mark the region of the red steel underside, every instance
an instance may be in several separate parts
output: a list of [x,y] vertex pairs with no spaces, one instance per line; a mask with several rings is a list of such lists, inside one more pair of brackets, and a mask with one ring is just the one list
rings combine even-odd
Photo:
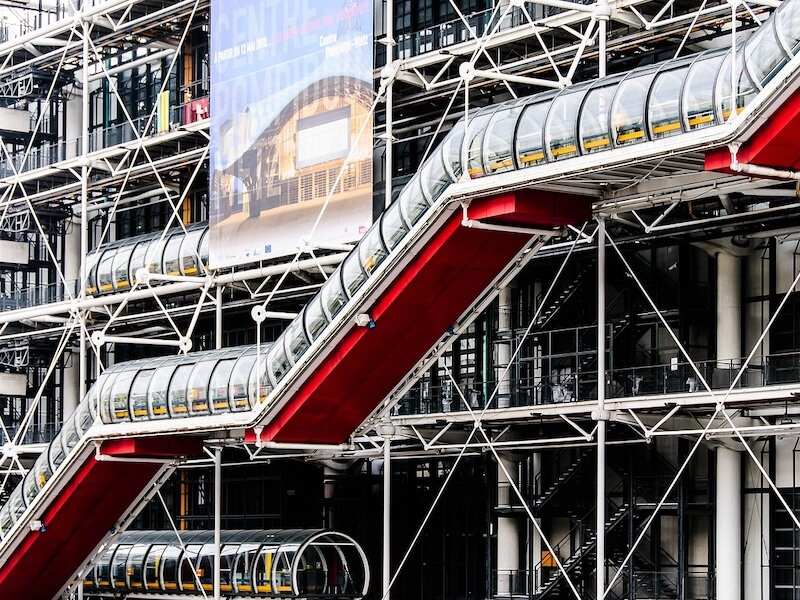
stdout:
[[[800,132],[800,92],[790,96],[764,124],[760,126],[753,136],[738,149],[737,158],[738,162],[781,169],[800,170],[800,144],[798,144],[798,132]],[[723,147],[707,152],[705,159],[705,169],[730,173],[731,156],[728,147]]]
[[[364,307],[375,322],[375,328],[353,327],[304,382],[278,414],[266,426],[260,437],[264,441],[314,443],[342,443],[471,305],[530,240],[532,235],[462,227],[462,213],[458,210],[446,222],[370,307]],[[591,217],[591,198],[522,190],[471,201],[468,218],[494,224],[548,228],[583,222]],[[247,431],[247,441],[256,441],[254,431]]]
[[[75,475],[47,508],[42,519],[46,531],[25,531],[23,540],[9,560],[0,566],[0,598],[11,600],[35,599],[48,600],[54,597],[129,508],[161,468],[161,464],[150,462],[103,462],[90,455]],[[182,437],[122,440],[103,443],[103,455],[130,458],[160,458],[200,454],[202,439]]]

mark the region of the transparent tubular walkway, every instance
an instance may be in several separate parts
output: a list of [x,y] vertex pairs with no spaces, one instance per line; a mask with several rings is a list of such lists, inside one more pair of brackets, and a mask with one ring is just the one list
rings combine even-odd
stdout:
[[[314,341],[331,334],[335,319],[392,252],[401,253],[403,244],[419,221],[442,207],[444,191],[464,175],[476,178],[599,153],[720,125],[733,113],[741,111],[800,49],[800,0],[787,0],[736,52],[712,51],[655,65],[492,106],[475,113],[465,131],[464,120],[456,124],[415,175],[308,304],[258,360],[253,348],[197,353],[188,356],[120,364],[108,370],[97,382],[54,442],[40,458],[0,512],[0,538],[5,537],[67,455],[80,442],[94,422],[96,403],[103,423],[154,420],[249,410],[270,401],[270,392],[305,355]],[[97,266],[97,286],[114,289],[114,268],[129,282],[157,239],[150,235],[104,250]],[[174,233],[148,260],[148,268],[171,272],[166,259],[178,260],[178,271],[201,267],[191,257],[195,241],[201,249],[207,236],[201,226],[186,236]],[[101,284],[100,273],[112,275]]]
[[[368,589],[370,574],[365,552],[353,539],[342,533],[320,530],[242,530],[221,532],[221,593],[238,597],[335,598],[362,598]],[[184,592],[199,595],[213,589],[214,535],[212,531],[181,532],[179,541],[173,531],[151,531],[147,532],[125,532],[108,550],[84,579],[84,594],[86,598],[109,597],[138,593],[167,594]]]

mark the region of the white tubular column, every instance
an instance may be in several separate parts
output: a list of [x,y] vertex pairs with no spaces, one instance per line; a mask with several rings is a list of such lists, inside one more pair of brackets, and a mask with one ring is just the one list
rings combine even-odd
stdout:
[[[741,516],[742,512],[741,463],[740,453],[725,447],[719,447],[716,451],[716,506],[715,529],[716,567],[716,597],[734,600],[741,600],[742,551]],[[726,386],[735,373],[731,369],[737,369],[741,364],[740,357],[742,352],[741,317],[741,258],[727,251],[717,252],[717,299],[716,352],[718,375],[716,386]]]
[[512,311],[512,291],[510,287],[500,289],[498,300],[498,329],[497,333],[499,340],[497,344],[496,384],[498,388],[496,408],[508,408],[511,404],[510,374],[505,371],[511,359]]
[[605,400],[606,317],[605,277],[606,261],[606,226],[605,221],[603,217],[598,219],[597,241],[598,247],[597,316],[597,428],[596,439],[597,443],[596,512],[596,567],[596,598],[605,598],[606,573],[605,568],[606,558],[605,554],[606,490],[605,474],[606,470],[606,423],[608,419],[604,404]]
[[[515,593],[514,584],[520,568],[519,560],[520,552],[520,524],[518,519],[499,515],[498,519],[497,540],[497,594],[501,597],[509,597]],[[514,502],[515,494],[503,469],[498,466],[498,504],[510,504]],[[500,460],[511,478],[516,482],[518,470],[518,463],[506,455],[500,454]]]
[[[64,352],[65,366],[63,370],[62,391],[62,418],[70,415],[82,399],[80,395],[79,371],[81,358],[78,349],[71,349],[69,345]],[[74,217],[68,221],[70,227],[66,234],[65,239],[63,273],[68,286],[72,286],[74,282],[80,279],[82,258],[81,251],[80,217]],[[67,290],[72,294],[79,293],[79,288]],[[82,337],[83,333],[76,328],[76,334]]]
[[741,258],[723,250],[717,254],[717,308],[716,349],[717,367],[721,369],[737,369],[741,363],[740,359],[742,351],[741,320],[742,309],[741,302]]
[[716,598],[728,600],[741,600],[742,552],[741,517],[742,504],[741,483],[741,454],[725,447],[718,447],[716,451],[716,506],[715,529],[716,567]]

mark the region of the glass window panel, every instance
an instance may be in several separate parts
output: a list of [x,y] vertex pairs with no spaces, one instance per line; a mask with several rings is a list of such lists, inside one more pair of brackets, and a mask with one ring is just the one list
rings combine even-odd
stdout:
[[252,566],[258,546],[253,544],[243,544],[239,549],[237,554],[234,560],[232,569],[233,573],[233,584],[235,592],[245,593],[249,593],[253,591],[252,571]]
[[342,265],[341,269],[344,283],[349,297],[353,297],[367,279],[367,275],[361,266],[358,254],[358,247],[346,257]]
[[381,239],[380,228],[380,221],[374,223],[363,237],[359,243],[358,248],[361,265],[369,276],[383,261],[388,254]]
[[95,568],[95,579],[98,589],[109,589],[111,585],[110,576],[110,567],[114,549],[113,549],[106,552],[98,562]]
[[723,121],[728,119],[732,113],[732,88],[731,84],[732,72],[737,83],[736,102],[736,114],[738,114],[755,95],[756,89],[743,66],[742,56],[742,48],[738,47],[736,55],[736,67],[732,69],[733,60],[731,53],[727,54],[722,64],[717,78],[716,95],[718,110],[718,114]]
[[156,369],[151,379],[148,391],[148,404],[151,419],[159,419],[168,417],[167,401],[170,379],[174,371],[174,366],[162,366]]
[[410,180],[402,191],[397,201],[400,205],[403,216],[406,222],[413,226],[424,214],[428,209],[429,205],[427,200],[421,190],[420,177],[415,177]]
[[131,387],[130,398],[130,403],[132,410],[134,420],[146,420],[150,418],[150,413],[148,409],[148,391],[150,383],[154,373],[153,369],[147,369],[139,372],[136,376]]
[[776,27],[781,37],[788,48],[792,49],[793,53],[797,54],[800,44],[800,5],[796,2],[783,2],[777,11],[776,15]]
[[456,180],[461,177],[462,173],[461,156],[462,145],[464,136],[464,122],[462,119],[453,127],[444,140],[441,145],[442,149],[442,155],[445,165],[453,179]]
[[253,570],[256,587],[256,591],[260,593],[273,593],[272,584],[273,572],[275,568],[274,557],[275,559],[275,547],[264,546],[260,550]]
[[67,452],[76,446],[81,437],[78,431],[73,416],[75,415],[72,415],[64,421],[62,428],[58,435],[62,438],[64,446]]
[[251,370],[249,380],[249,397],[260,403],[266,401],[273,388],[270,380],[268,376],[268,371],[264,366],[266,363],[266,358],[259,364],[257,361],[255,367]]
[[199,271],[198,252],[198,244],[206,229],[196,229],[189,232],[185,242],[181,245],[180,252],[180,264],[182,274],[186,276],[193,276],[198,275]]
[[58,468],[63,462],[66,456],[66,452],[63,446],[63,441],[61,435],[57,435],[48,447],[48,456],[50,463],[51,472],[56,472]]
[[296,363],[308,348],[310,344],[304,330],[303,324],[305,309],[303,309],[299,316],[292,321],[282,336],[285,343],[285,349],[292,365]]
[[98,288],[99,292],[106,293],[113,291],[113,276],[112,274],[113,260],[117,250],[116,248],[111,248],[105,251],[98,265],[97,274]]
[[189,411],[191,415],[206,415],[210,413],[210,407],[208,397],[208,391],[210,375],[217,362],[217,358],[200,360],[192,370],[191,374],[188,381],[187,388]]
[[307,306],[305,310],[304,316],[306,333],[312,341],[316,339],[322,330],[324,329],[328,322],[322,309],[322,301],[321,294],[317,293]]
[[516,105],[500,109],[494,113],[487,127],[483,145],[483,158],[487,174],[500,173],[515,169],[513,146],[515,130],[518,118],[523,108],[518,102]]
[[131,589],[139,590],[144,588],[144,575],[145,557],[148,547],[146,544],[135,544],[131,550],[127,562],[127,574]]
[[189,545],[186,550],[181,560],[180,567],[180,586],[183,591],[192,591],[198,589],[195,571],[196,560],[198,556],[200,547],[199,545]]
[[483,112],[475,116],[471,116],[467,129],[469,138],[467,159],[468,167],[468,173],[471,178],[476,178],[484,176],[486,174],[483,163],[483,142],[486,126],[493,113],[493,111]]
[[159,236],[150,241],[145,256],[146,266],[149,271],[155,273],[162,273],[162,269],[163,253],[166,241],[161,239]]
[[[249,382],[257,357],[255,353],[244,355],[237,360],[231,374],[230,385],[230,396],[233,403],[234,409],[247,409],[251,408],[248,387]],[[262,366],[267,362],[262,358]]]
[[682,85],[689,67],[669,70],[658,74],[654,83],[648,103],[648,112],[651,137],[655,139],[666,137],[682,133],[682,128],[680,114],[680,100]]
[[0,539],[5,538],[13,527],[14,521],[12,520],[10,507],[7,503],[0,511]]
[[752,77],[763,87],[789,60],[776,36],[775,22],[771,21],[758,29],[745,44],[745,62]]
[[130,552],[132,546],[128,544],[123,544],[118,546],[112,560],[111,567],[111,576],[112,586],[117,589],[128,587],[127,586],[126,576],[127,572],[127,558]]
[[203,234],[200,243],[199,249],[198,251],[203,269],[207,269],[209,258],[209,240],[208,229],[206,229]]
[[516,141],[517,147],[517,158],[521,168],[537,165],[545,162],[545,157],[543,141],[543,134],[544,124],[550,104],[549,102],[539,102],[525,107],[521,116],[518,128]]
[[[107,424],[112,422],[111,407],[111,393],[114,381],[118,375],[118,373],[112,373],[105,376],[102,382],[102,388],[100,392],[100,397],[99,401],[101,413],[101,420]],[[98,385],[100,382],[98,379]]]
[[163,553],[163,564],[161,568],[163,583],[163,587],[164,591],[174,591],[179,589],[178,580],[180,559],[182,554],[182,550],[174,546],[168,546]]
[[400,206],[399,202],[394,202],[385,210],[381,218],[381,232],[385,243],[390,251],[394,249],[407,234],[409,230],[401,215]]
[[284,342],[282,336],[271,347],[267,355],[267,366],[273,380],[278,383],[288,371],[291,366],[284,350]]
[[163,273],[173,276],[180,275],[180,248],[184,241],[185,237],[182,233],[177,233],[171,236],[165,247],[163,258],[164,263]]
[[220,557],[220,579],[221,591],[229,592],[233,590],[233,579],[232,575],[233,563],[237,554],[239,546],[238,544],[226,544],[221,548]]
[[74,418],[77,430],[82,438],[84,434],[85,434],[95,421],[95,415],[92,409],[92,400],[87,394],[87,399],[80,403],[74,414]]
[[421,186],[428,200],[435,202],[444,191],[451,183],[450,177],[446,169],[439,150],[437,148],[433,153],[426,161],[420,170]]
[[48,459],[46,453],[42,453],[36,461],[30,472],[32,475],[32,480],[29,484],[29,487],[25,489],[28,502],[29,503],[36,497],[41,489],[49,479],[52,473],[51,472]]
[[148,590],[161,590],[159,579],[160,575],[159,571],[163,560],[162,556],[167,547],[165,544],[155,544],[150,548],[145,561],[145,570],[144,574],[145,588]]
[[589,153],[607,150],[611,148],[609,123],[611,103],[617,86],[607,85],[602,87],[595,88],[589,91],[581,111],[579,125],[581,148],[584,153]]
[[26,475],[22,483],[22,494],[26,504],[29,505],[36,497],[41,489],[37,482],[36,474],[34,469],[31,469]]
[[229,389],[229,384],[234,366],[236,362],[236,358],[229,358],[231,359],[220,360],[214,369],[210,381],[210,390],[211,406],[212,412],[226,412],[232,409],[230,400]]
[[133,247],[127,246],[118,250],[113,260],[113,285],[115,290],[119,291],[128,289],[130,287],[129,268],[129,262]]
[[331,320],[335,317],[344,305],[347,300],[341,281],[341,266],[330,276],[328,280],[323,286],[320,293],[322,301],[322,305],[327,317]]
[[578,113],[585,91],[570,91],[558,95],[552,103],[545,126],[545,144],[549,160],[558,160],[578,156],[578,150],[576,136],[576,125],[578,117]]
[[188,379],[194,366],[194,364],[188,365],[181,365],[176,368],[170,382],[168,394],[168,404],[171,417],[183,417],[188,415],[187,391]]
[[197,563],[197,574],[203,588],[211,591],[213,583],[214,546],[210,544],[206,544],[202,546]]
[[24,496],[22,486],[18,486],[13,491],[8,501],[12,519],[16,522],[23,514],[27,506]]
[[118,373],[115,379],[111,392],[112,411],[111,412],[112,421],[116,422],[125,421],[131,421],[129,402],[129,395],[131,383],[136,371],[129,370]]
[[699,129],[716,124],[713,96],[714,92],[714,83],[725,54],[718,54],[710,57],[702,57],[694,62],[689,71],[683,91],[683,116],[685,120],[684,124],[687,130]]
[[98,252],[96,251],[89,254],[87,258],[87,272],[89,275],[86,282],[86,293],[90,295],[97,293],[97,269],[99,261],[102,255],[102,251]]
[[132,252],[129,263],[130,273],[130,280],[133,285],[137,282],[136,275],[139,269],[145,268],[145,261],[147,250],[149,246],[149,241],[143,240],[138,242]]
[[611,116],[612,135],[614,144],[618,146],[628,145],[647,141],[645,130],[645,102],[650,85],[655,75],[651,72],[646,74],[627,78],[620,83],[612,103]]

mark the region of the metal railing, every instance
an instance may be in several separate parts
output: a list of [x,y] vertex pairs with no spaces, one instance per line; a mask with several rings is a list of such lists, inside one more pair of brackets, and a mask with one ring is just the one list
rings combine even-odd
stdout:
[[[503,398],[494,397],[490,408],[520,407],[596,400],[597,371],[580,372],[569,372],[522,378],[511,377],[505,381]],[[736,381],[735,389],[755,388],[794,383],[800,384],[800,352],[787,352],[753,359],[737,381],[736,377],[744,359],[698,361],[695,365],[713,390],[726,390]],[[620,398],[679,393],[701,393],[705,391],[689,362],[673,362],[666,364],[607,370],[606,377],[606,398]],[[412,387],[392,410],[393,415],[416,415],[467,411],[462,396],[472,409],[483,409],[487,398],[491,398],[497,382],[492,380],[459,385],[460,393],[449,385]],[[503,406],[498,405],[499,400],[503,400]]]
[[[52,166],[61,162],[79,157],[82,153],[82,143],[80,137],[42,145],[31,150],[27,157],[24,151],[18,152],[7,158],[0,159],[0,177],[10,177],[17,173],[21,173]],[[148,126],[149,114],[126,122],[90,132],[89,152],[133,142],[140,137],[150,137],[159,134],[157,121],[154,117]],[[194,100],[172,107],[170,111],[170,129],[208,117],[208,98],[195,98]]]

